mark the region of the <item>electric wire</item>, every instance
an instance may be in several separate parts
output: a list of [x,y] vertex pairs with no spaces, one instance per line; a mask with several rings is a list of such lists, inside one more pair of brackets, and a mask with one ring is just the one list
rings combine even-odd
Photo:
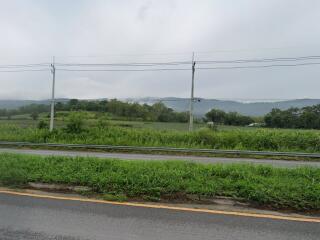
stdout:
[[191,71],[191,67],[190,69],[184,68],[166,68],[148,69],[73,69],[61,68],[57,68],[55,69],[59,71],[82,72],[135,72],[154,71]]
[[246,59],[228,60],[215,60],[197,61],[198,64],[220,64],[239,63],[246,63],[265,62],[273,62],[300,61],[315,60],[319,60],[320,58],[320,56],[304,56],[302,57],[291,57],[271,58],[253,59]]
[[47,66],[48,68],[50,65],[50,63],[39,63],[35,64],[28,64],[12,65],[14,64],[8,65],[0,65],[0,69],[3,68],[26,68],[41,67]]
[[242,66],[237,66],[213,67],[199,67],[195,69],[202,70],[216,70],[233,69],[237,69],[262,68],[282,67],[292,67],[301,66],[316,65],[320,65],[320,62],[313,62],[309,63],[305,63],[289,64],[280,64],[262,65]]
[[[118,63],[55,63],[54,66],[57,66],[56,70],[63,71],[96,72],[132,72],[155,71],[189,71],[193,69],[189,68],[180,68],[174,66],[187,65],[192,64],[192,61],[175,61],[173,62],[140,62]],[[268,58],[252,59],[220,60],[210,60],[204,61],[202,60],[196,61],[196,70],[233,69],[244,69],[261,68],[284,67],[290,67],[314,65],[319,65],[320,62],[311,62],[309,61],[320,60],[320,55],[312,55],[310,56],[290,57]],[[52,64],[48,63],[33,63],[35,64],[5,65],[0,65],[0,72],[16,72],[39,71],[45,71],[49,69]],[[201,65],[222,64],[233,64],[256,63],[274,63],[277,62],[284,62],[278,64],[256,65],[232,65],[224,66],[226,65],[212,67],[208,66],[206,67]],[[48,69],[37,69],[40,67],[44,67],[45,65]],[[298,62],[296,63],[285,63],[287,62]],[[125,67],[123,68],[117,68],[119,67]]]
[[57,63],[54,65],[59,66],[78,67],[87,67],[98,66],[96,67],[103,66],[134,66],[132,67],[139,66],[154,66],[173,65],[180,65],[191,64],[191,61],[182,61],[180,62],[166,62],[156,63],[152,62],[148,63],[142,62],[124,63]]
[[17,72],[36,72],[47,71],[51,70],[48,68],[44,68],[46,69],[25,69],[9,70],[0,70],[0,72],[10,73]]

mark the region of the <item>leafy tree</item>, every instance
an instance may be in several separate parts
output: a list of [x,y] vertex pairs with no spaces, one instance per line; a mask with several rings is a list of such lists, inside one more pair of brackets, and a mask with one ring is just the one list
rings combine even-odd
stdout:
[[206,113],[205,117],[206,115],[207,120],[209,120],[215,123],[217,123],[221,124],[225,123],[226,117],[226,113],[224,111],[217,109],[213,109],[207,113]]
[[313,106],[309,106],[301,108],[302,109],[296,108],[291,108],[286,110],[274,109],[269,113],[265,115],[264,120],[267,127],[284,128],[297,128],[316,129],[320,129],[320,105],[315,105]]
[[229,112],[227,113],[221,110],[217,109],[213,109],[206,113],[206,121],[211,121],[216,124],[234,125],[237,126],[244,126],[254,122],[254,121],[251,117],[242,115],[236,112]]

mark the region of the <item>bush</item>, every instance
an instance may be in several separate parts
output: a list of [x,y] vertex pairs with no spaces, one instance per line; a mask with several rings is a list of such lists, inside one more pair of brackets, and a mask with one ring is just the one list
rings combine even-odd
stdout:
[[66,128],[64,129],[67,133],[76,134],[81,133],[84,129],[84,122],[83,117],[85,116],[81,113],[77,112],[74,112],[70,114],[67,121]]

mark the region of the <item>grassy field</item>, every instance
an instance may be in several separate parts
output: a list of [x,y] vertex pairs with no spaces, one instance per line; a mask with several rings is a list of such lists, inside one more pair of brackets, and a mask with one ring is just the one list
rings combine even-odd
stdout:
[[204,129],[192,132],[169,130],[157,130],[142,128],[120,127],[110,125],[102,127],[97,126],[88,128],[79,133],[70,133],[60,128],[51,133],[45,129],[39,129],[32,127],[23,127],[15,125],[0,125],[0,141],[22,141],[37,142],[60,143],[93,144],[121,145],[136,146],[166,146],[171,147],[194,148],[225,149],[251,150],[282,151],[315,152],[320,152],[320,131],[300,130],[293,131],[266,129],[253,129],[249,131],[244,131],[240,129],[234,129],[215,131]]
[[[188,123],[163,122],[151,122],[135,121],[113,120],[108,120],[109,123],[115,126],[133,128],[142,128],[160,130],[169,130],[184,131],[188,131],[189,126]],[[39,121],[37,121],[30,119],[24,119],[14,118],[10,120],[4,119],[0,119],[0,125],[13,124],[18,126],[27,127],[36,127]],[[95,119],[85,120],[85,126],[89,127],[97,125],[99,120]],[[55,121],[56,128],[64,127],[66,123],[64,119],[59,119]],[[194,129],[198,129],[202,128],[206,126],[204,123],[194,123]],[[231,129],[234,127],[226,126],[221,126],[221,129]]]
[[245,202],[264,207],[269,207],[277,209],[308,210],[320,210],[320,169],[314,168],[285,169],[266,166],[242,165],[206,165],[187,162],[180,162],[168,161],[162,162],[114,160],[110,159],[58,157],[46,157],[10,154],[0,154],[0,186],[24,186],[29,182],[37,182],[88,186],[95,192],[108,199],[117,199],[138,198],[146,200],[156,200],[167,199],[185,201],[195,196],[198,200],[220,196],[240,199]]
[[271,129],[263,128],[238,127],[230,126],[219,126],[217,131],[210,130],[202,123],[195,124],[195,131],[191,133],[187,131],[188,127],[187,123],[142,122],[137,121],[103,120],[95,119],[92,113],[85,115],[84,126],[84,130],[77,133],[72,133],[65,131],[67,119],[61,112],[56,122],[56,130],[50,134],[47,129],[37,129],[38,121],[17,119],[7,120],[0,120],[0,141],[24,141],[37,142],[60,143],[97,144],[117,145],[140,146],[159,146],[192,148],[226,149],[268,151],[286,151],[309,152],[320,152],[320,131],[314,130]]
[[[166,130],[184,131],[188,131],[189,127],[189,123],[167,122],[152,122],[136,121],[114,120],[108,120],[109,123],[114,126],[143,129]],[[9,120],[0,118],[0,125],[13,124],[18,126],[27,127],[36,127],[39,121],[37,120],[33,120],[30,118],[20,119],[22,118],[13,118]],[[239,130],[250,131],[258,128],[253,127],[248,127],[234,126],[221,125],[217,126],[217,130]],[[96,126],[100,120],[94,119],[85,120],[85,125],[88,127]],[[60,118],[54,121],[57,128],[64,127],[66,123],[65,119]],[[206,127],[206,123],[194,123],[194,130],[198,130]]]
[[[97,125],[100,119],[106,119],[112,125],[121,127],[142,128],[160,130],[169,130],[184,131],[188,131],[189,127],[189,123],[171,122],[162,122],[134,121],[124,120],[111,115],[106,113],[92,112],[84,111],[80,111],[83,115],[84,121],[86,126],[91,127]],[[49,113],[40,113],[39,116],[39,120],[32,120],[30,114],[17,115],[11,116],[11,119],[7,119],[6,117],[0,117],[0,125],[7,124],[15,124],[24,127],[35,127],[40,120],[44,120],[49,121]],[[67,119],[71,112],[65,111],[58,111],[55,116],[55,122],[57,129],[65,126]],[[255,129],[250,127],[230,126],[218,126],[218,130],[231,130],[235,129],[250,130]],[[206,123],[202,123],[194,122],[194,129],[197,130],[206,127]]]

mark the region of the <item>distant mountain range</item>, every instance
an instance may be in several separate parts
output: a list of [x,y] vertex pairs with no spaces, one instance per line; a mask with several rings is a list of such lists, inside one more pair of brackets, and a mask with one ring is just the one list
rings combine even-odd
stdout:
[[[256,116],[260,116],[264,115],[269,112],[274,108],[278,108],[283,110],[292,107],[297,107],[299,108],[313,105],[320,104],[320,99],[299,99],[283,101],[269,102],[253,102],[247,103],[236,101],[226,100],[206,99],[202,98],[196,101],[194,105],[194,113],[199,116],[202,116],[212,108],[220,109],[226,111],[235,111],[245,115]],[[120,100],[130,102],[136,102],[140,103],[153,104],[157,102],[163,102],[167,106],[174,109],[176,111],[188,111],[189,107],[189,99],[185,98],[176,98],[172,97],[162,98],[156,98],[148,97],[146,98],[134,98],[118,99]],[[13,109],[22,106],[34,103],[41,104],[50,104],[50,100],[0,100],[0,108],[4,108]],[[57,99],[56,101],[64,102],[70,99]]]
[[[199,98],[198,101],[195,101],[194,108],[194,113],[199,116],[202,116],[213,108],[220,109],[228,112],[235,111],[245,115],[254,116],[262,116],[269,112],[274,108],[278,108],[283,110],[292,107],[298,107],[298,108],[320,104],[320,99],[299,99],[282,101],[270,102],[254,102],[246,103],[238,101],[225,100],[207,99]],[[189,99],[185,98],[169,98],[131,98],[126,99],[127,101],[151,104],[161,101],[167,106],[174,109],[176,111],[188,111],[189,107]]]

